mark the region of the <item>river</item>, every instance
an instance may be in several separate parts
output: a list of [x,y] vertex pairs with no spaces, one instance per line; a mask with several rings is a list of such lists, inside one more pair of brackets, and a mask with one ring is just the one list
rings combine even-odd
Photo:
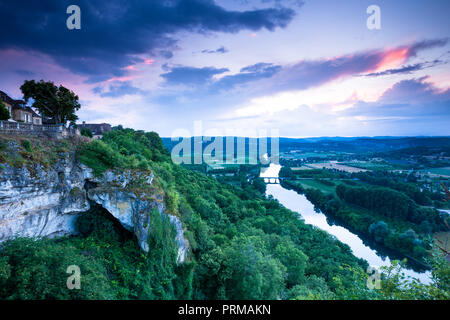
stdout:
[[[266,194],[271,195],[287,208],[298,213],[303,219],[306,224],[310,224],[327,232],[335,237],[340,241],[348,245],[356,257],[366,260],[370,266],[377,268],[392,265],[389,257],[379,254],[376,249],[372,248],[365,244],[361,238],[344,227],[337,225],[329,225],[327,218],[323,213],[314,211],[314,205],[304,196],[292,190],[285,189],[278,183],[276,184],[267,184],[267,189]],[[431,272],[417,272],[411,269],[404,268],[402,271],[408,276],[419,279],[423,283],[431,283]],[[266,168],[262,168],[260,177],[278,177],[281,165],[272,164]]]

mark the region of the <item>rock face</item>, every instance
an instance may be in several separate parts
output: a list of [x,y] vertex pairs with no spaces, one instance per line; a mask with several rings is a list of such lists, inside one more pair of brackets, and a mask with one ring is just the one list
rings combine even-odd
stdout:
[[[139,244],[143,251],[148,252],[149,249],[147,240],[150,226],[150,217],[149,213],[155,208],[165,218],[169,218],[177,233],[175,240],[178,247],[178,262],[185,262],[188,249],[188,245],[184,237],[182,224],[178,217],[166,213],[165,207],[163,199],[163,195],[156,192],[146,191],[142,192],[142,189],[146,190],[150,190],[154,177],[152,173],[131,174],[127,171],[121,174],[115,174],[109,171],[101,179],[91,178],[91,187],[88,188],[87,195],[90,200],[100,205],[113,215],[122,225],[126,229],[135,233]],[[136,181],[141,186],[147,186],[147,188],[140,188],[136,192]]]
[[142,250],[148,253],[149,212],[156,208],[163,217],[169,218],[177,232],[176,241],[178,248],[178,262],[185,262],[188,250],[188,245],[183,234],[183,227],[179,218],[166,213],[162,194],[156,192],[152,186],[154,175],[150,173],[139,173],[127,171],[118,174],[108,171],[100,178],[94,177],[91,169],[77,162],[73,154],[62,154],[60,160],[50,169],[46,169],[38,165],[32,171],[24,167],[18,169],[4,164],[0,176],[0,242],[16,237],[51,237],[75,234],[74,223],[79,213],[89,210],[91,201],[100,205],[121,223],[123,227],[135,234]]
[[4,241],[17,236],[35,237],[44,236],[61,236],[75,233],[74,224],[77,213],[89,210],[89,204],[83,188],[84,181],[90,177],[90,170],[76,163],[70,155],[64,155],[50,171],[38,164],[32,171],[24,167],[18,169],[4,164],[0,174],[0,241]]

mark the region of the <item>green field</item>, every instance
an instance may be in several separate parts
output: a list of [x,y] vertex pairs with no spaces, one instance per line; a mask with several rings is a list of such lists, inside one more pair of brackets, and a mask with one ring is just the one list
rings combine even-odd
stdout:
[[340,164],[349,166],[362,169],[369,170],[394,170],[395,168],[389,164],[377,162],[366,162],[360,161],[362,162],[343,162],[338,164]]
[[450,167],[446,167],[442,168],[430,168],[422,170],[420,171],[423,173],[429,173],[437,175],[448,176],[450,177]]
[[321,190],[323,193],[328,194],[335,194],[336,186],[341,183],[340,181],[326,180],[335,183],[335,186],[329,186],[323,183],[322,184],[320,180],[312,179],[301,179],[303,180],[298,180],[297,183],[301,185],[303,188],[308,189],[312,188]]
[[343,184],[350,187],[359,186],[371,186],[365,182],[359,181],[349,180],[329,179],[323,180],[326,181],[334,182],[335,186],[330,186],[325,183],[323,183],[321,179],[310,178],[312,179],[304,179],[294,181],[306,189],[318,189],[326,194],[332,194],[336,196],[336,188],[339,184]]
[[292,167],[291,170],[294,171],[298,171],[309,170],[313,170],[313,168],[305,166],[301,166],[303,167]]
[[292,152],[294,153],[286,152],[282,152],[281,155],[283,158],[290,159],[296,159],[319,158],[323,158],[334,157],[338,155],[338,153],[332,152]]

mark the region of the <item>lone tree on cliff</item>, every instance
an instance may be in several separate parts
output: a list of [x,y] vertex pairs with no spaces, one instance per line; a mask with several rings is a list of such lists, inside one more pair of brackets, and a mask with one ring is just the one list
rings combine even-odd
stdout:
[[31,107],[38,109],[41,115],[47,119],[47,120],[56,124],[66,124],[67,121],[75,122],[79,117],[74,113],[81,107],[78,101],[78,96],[73,92],[61,85],[59,87],[55,86],[53,82],[45,82],[41,79],[38,83],[34,80],[26,80],[20,88],[24,96],[24,100],[27,102],[31,97],[34,101]]
[[0,120],[8,120],[10,118],[10,114],[9,111],[3,103],[4,102],[0,101]]

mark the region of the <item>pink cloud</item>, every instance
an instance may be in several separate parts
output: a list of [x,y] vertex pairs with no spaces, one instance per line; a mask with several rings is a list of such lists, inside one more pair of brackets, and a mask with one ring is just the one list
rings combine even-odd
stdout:
[[423,50],[444,46],[448,42],[445,40],[429,40],[415,43],[394,48],[371,50],[317,60],[305,60],[293,65],[283,67],[283,69],[270,79],[263,79],[258,85],[256,90],[261,90],[265,93],[295,90],[303,90],[313,87],[320,86],[333,81],[350,77],[387,70],[399,67]]
[[381,56],[381,60],[376,66],[375,70],[369,72],[379,72],[384,70],[391,69],[398,67],[407,61],[412,55],[410,48],[407,47],[403,48],[399,48],[385,51]]
[[125,70],[132,71],[136,70],[136,67],[134,65],[130,65],[123,68]]
[[111,82],[116,81],[122,82],[129,81],[139,78],[138,76],[124,76],[120,77],[114,77],[107,80],[107,82]]

